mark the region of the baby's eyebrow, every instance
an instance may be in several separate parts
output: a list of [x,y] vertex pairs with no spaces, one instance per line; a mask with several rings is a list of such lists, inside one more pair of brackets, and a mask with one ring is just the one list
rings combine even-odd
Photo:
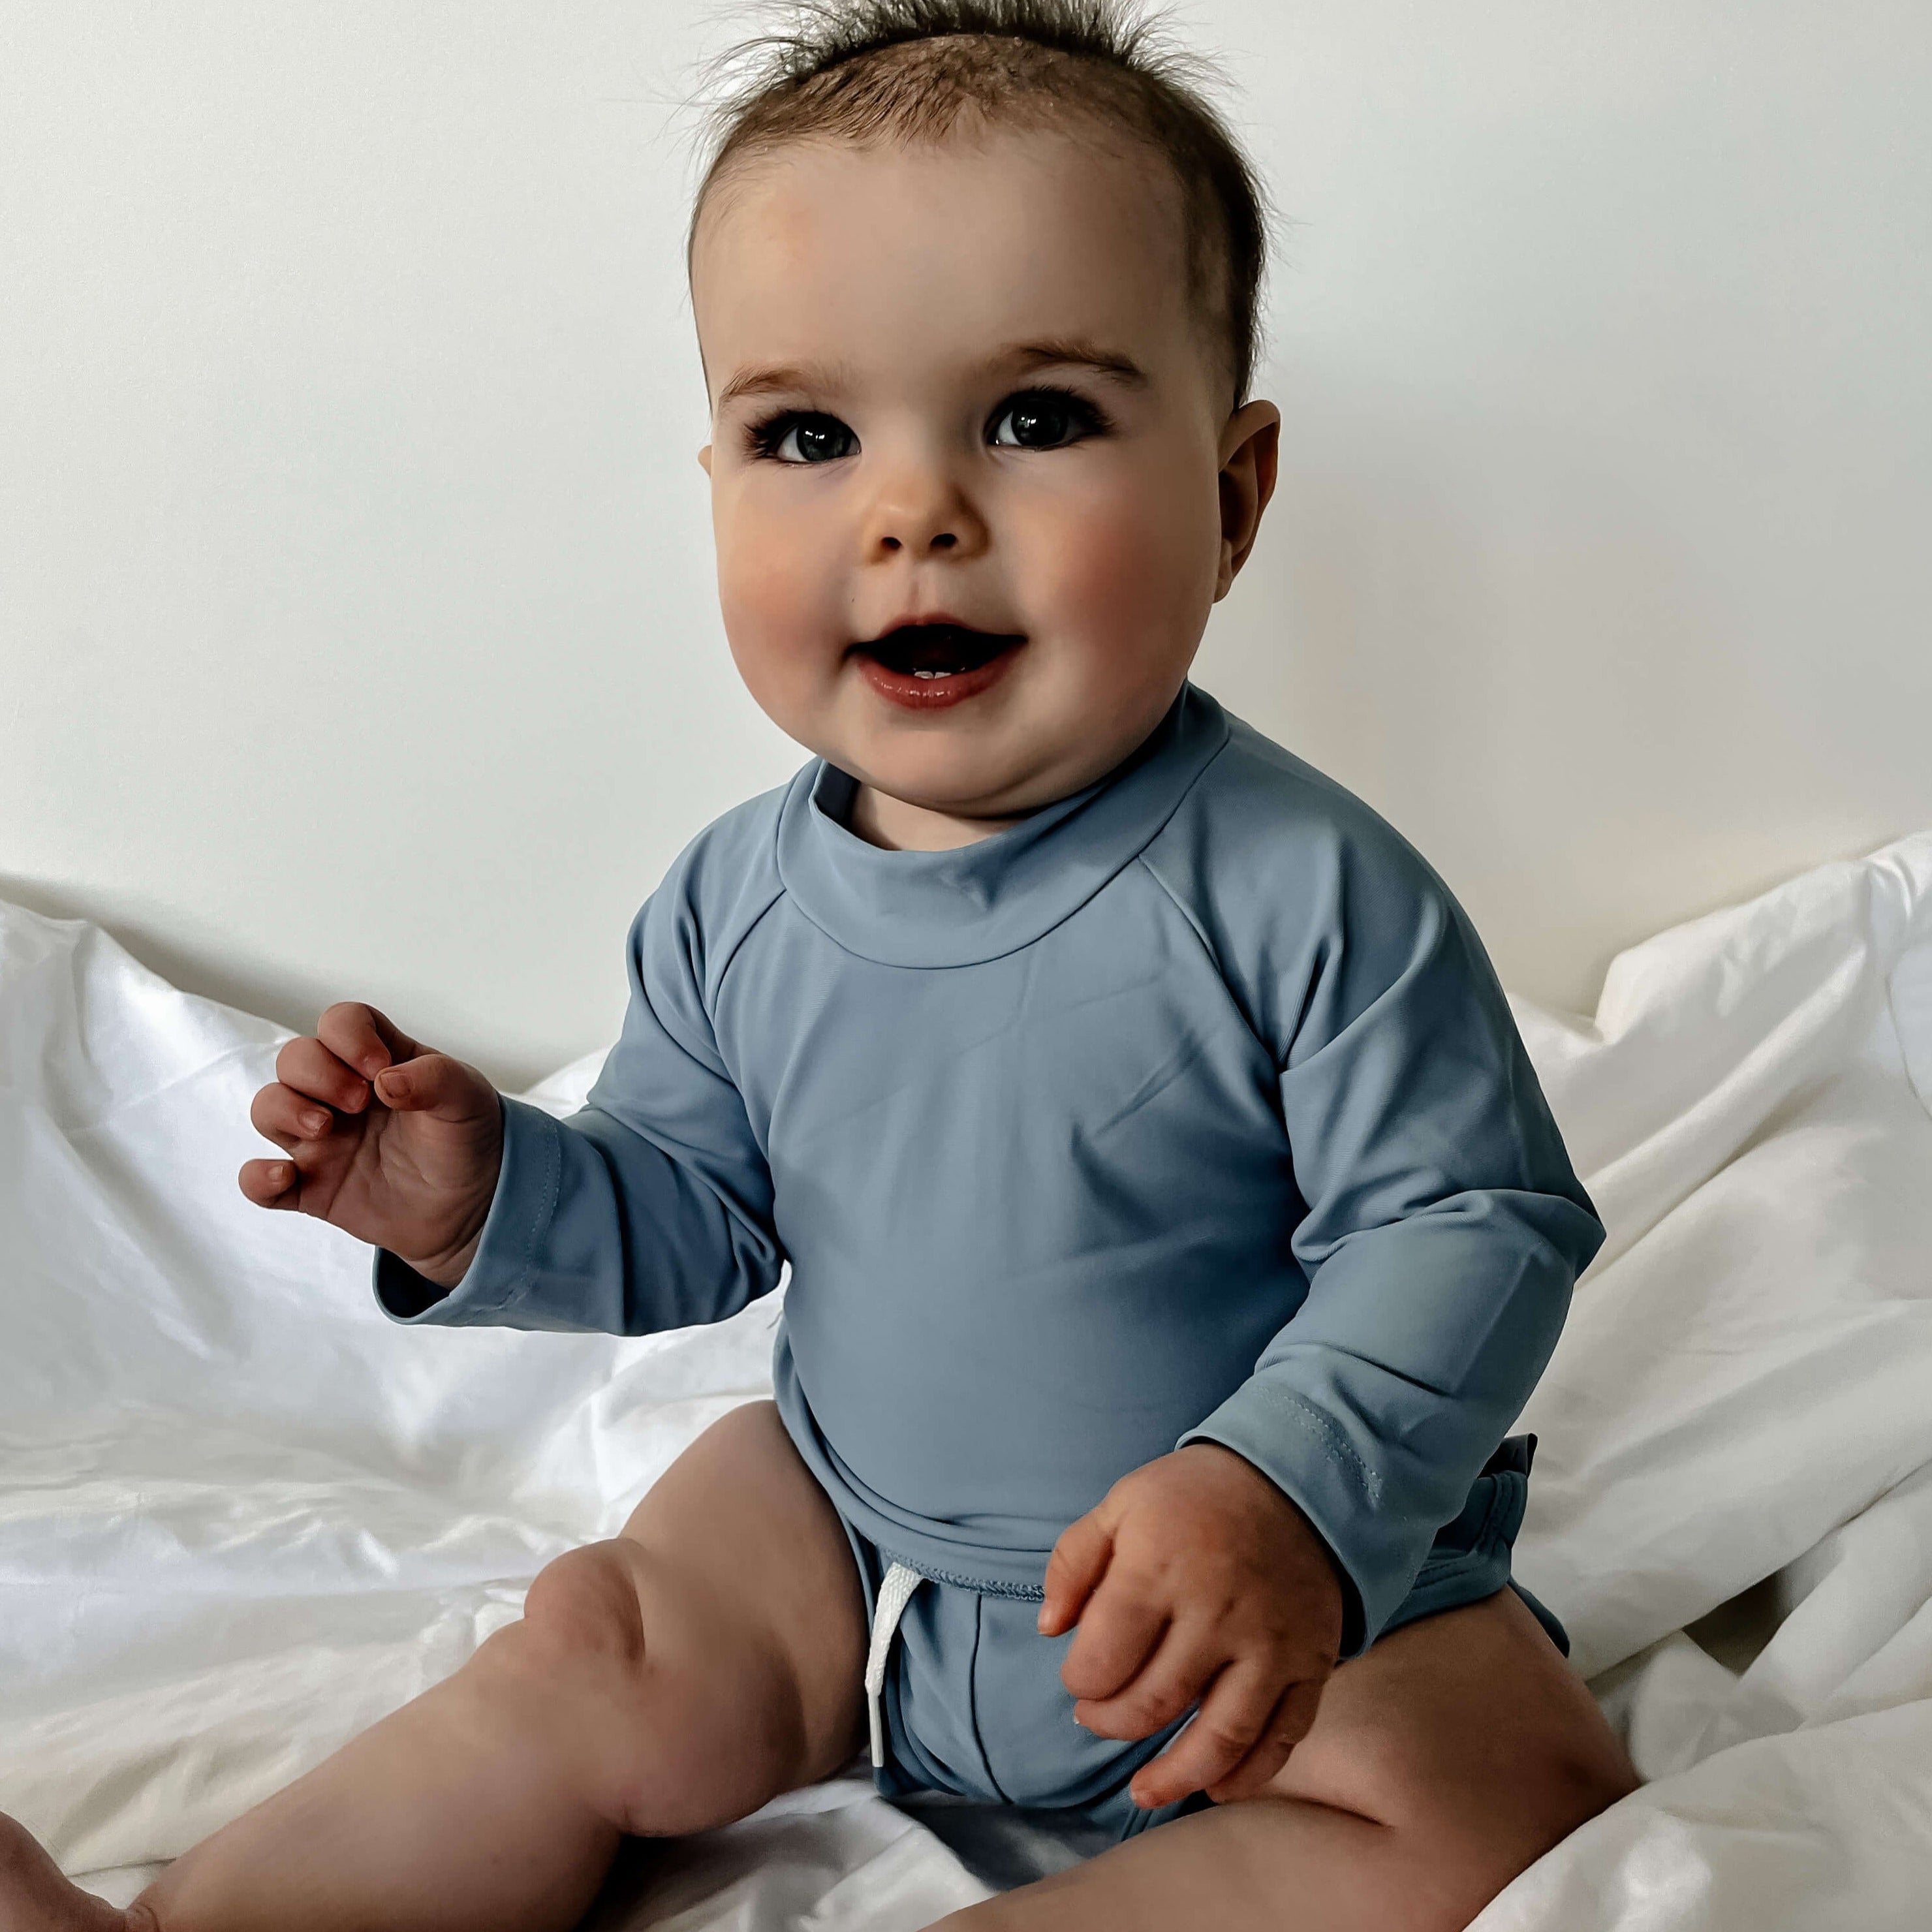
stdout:
[[1048,366],[1082,366],[1134,389],[1147,388],[1150,380],[1146,373],[1128,357],[1082,338],[1062,338],[1042,342],[1014,345],[993,358],[988,367],[1011,366],[1029,370]]
[[[1146,372],[1126,356],[1083,338],[1059,338],[1006,346],[988,358],[984,366],[988,371],[1030,372],[1048,367],[1082,367],[1131,388],[1145,388],[1150,381]],[[720,388],[716,406],[720,412],[740,398],[766,394],[806,392],[833,393],[853,384],[853,373],[844,365],[788,364],[750,368],[738,371]]]
[[720,412],[734,400],[742,397],[802,391],[824,392],[836,390],[850,380],[849,373],[842,368],[812,364],[794,364],[752,368],[740,370],[723,385],[718,393],[716,406]]

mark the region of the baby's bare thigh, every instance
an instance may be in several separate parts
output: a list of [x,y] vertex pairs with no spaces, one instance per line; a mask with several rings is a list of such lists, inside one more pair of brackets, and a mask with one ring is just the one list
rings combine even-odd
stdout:
[[730,1412],[699,1437],[646,1494],[616,1538],[567,1553],[538,1575],[526,1604],[522,1654],[506,1660],[526,1683],[596,1706],[595,1720],[565,1725],[598,1760],[585,1768],[598,1809],[628,1831],[654,1834],[703,1828],[744,1814],[781,1792],[832,1774],[850,1759],[862,1742],[865,1606],[850,1549],[836,1514],[791,1445],[771,1402],[760,1401]]
[[1312,1801],[1471,1847],[1486,1843],[1517,1870],[1638,1783],[1626,1753],[1586,1688],[1514,1592],[1506,1588],[1489,1599],[1407,1624],[1336,1670],[1327,1686],[1313,1726],[1269,1789],[1271,1796]]
[[796,1688],[818,1777],[840,1768],[857,1750],[863,1726],[862,1676],[867,1634],[866,1605],[850,1543],[833,1507],[794,1448],[772,1402],[761,1400],[734,1410],[700,1436],[636,1506],[620,1535],[674,1568],[688,1591],[707,1600],[722,1623],[770,1652]]

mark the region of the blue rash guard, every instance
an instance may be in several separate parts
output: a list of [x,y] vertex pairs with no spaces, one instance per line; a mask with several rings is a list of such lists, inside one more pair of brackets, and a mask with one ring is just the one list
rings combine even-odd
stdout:
[[980,842],[940,853],[880,850],[848,829],[854,780],[822,760],[717,820],[678,859],[632,926],[626,1020],[584,1109],[563,1122],[506,1099],[502,1170],[475,1260],[448,1294],[379,1253],[377,1298],[398,1321],[643,1334],[724,1318],[791,1274],[774,1361],[778,1404],[793,1441],[849,1525],[927,1576],[995,1594],[1036,1594],[1054,1542],[1122,1475],[1192,1440],[1222,1443],[1264,1471],[1324,1537],[1344,1581],[1344,1658],[1372,1642],[1523,1404],[1558,1338],[1574,1280],[1603,1240],[1478,936],[1442,879],[1366,805],[1187,685],[1139,750],[1100,781]]

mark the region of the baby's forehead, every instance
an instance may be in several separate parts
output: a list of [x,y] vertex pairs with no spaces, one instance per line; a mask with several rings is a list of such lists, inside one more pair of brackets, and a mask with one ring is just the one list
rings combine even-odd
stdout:
[[734,158],[709,184],[693,225],[693,256],[736,242],[746,211],[782,202],[788,220],[813,200],[836,209],[856,196],[867,203],[896,199],[922,218],[918,225],[961,236],[960,222],[1001,187],[1016,188],[1044,217],[1065,218],[1073,209],[1070,199],[1039,190],[1063,183],[1107,184],[1109,199],[1128,219],[1114,238],[1126,251],[1166,261],[1184,244],[1186,229],[1184,191],[1165,155],[1124,131],[1081,118],[956,126],[943,136],[922,140],[886,136],[861,140],[821,134],[800,136]]
[[1024,323],[1086,333],[1106,322],[1148,334],[1196,333],[1183,190],[1165,158],[1125,135],[1069,124],[974,128],[932,140],[796,139],[741,159],[714,179],[693,232],[692,293],[708,369],[714,340],[758,327],[799,334],[816,317],[857,329],[930,327],[938,320],[964,334],[976,317],[995,334]]

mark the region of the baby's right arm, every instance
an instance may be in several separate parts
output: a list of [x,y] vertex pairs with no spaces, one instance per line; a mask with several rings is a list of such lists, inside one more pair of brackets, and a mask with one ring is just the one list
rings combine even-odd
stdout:
[[348,1002],[332,1006],[322,1016],[315,1034],[288,1042],[277,1059],[277,1080],[257,1092],[250,1112],[253,1124],[288,1157],[245,1162],[238,1176],[242,1192],[259,1206],[310,1213],[404,1259],[418,1274],[446,1288],[460,1282],[473,1256],[496,1190],[504,1143],[501,1102],[494,1087],[478,1070],[416,1042],[371,1006]]
[[[745,1102],[718,1046],[701,981],[706,949],[689,887],[701,834],[633,922],[626,962],[630,991],[622,1028],[581,1109],[562,1120],[532,1103],[498,1095],[478,1070],[422,1046],[366,1005],[332,1006],[311,1037],[290,1042],[252,1110],[254,1123],[287,1156],[248,1162],[239,1176],[243,1192],[263,1207],[292,1208],[326,1220],[375,1247],[372,1285],[380,1307],[397,1322],[638,1335],[724,1319],[778,1285],[786,1258],[775,1226],[773,1178]],[[726,905],[717,944],[728,956],[732,906]]]

